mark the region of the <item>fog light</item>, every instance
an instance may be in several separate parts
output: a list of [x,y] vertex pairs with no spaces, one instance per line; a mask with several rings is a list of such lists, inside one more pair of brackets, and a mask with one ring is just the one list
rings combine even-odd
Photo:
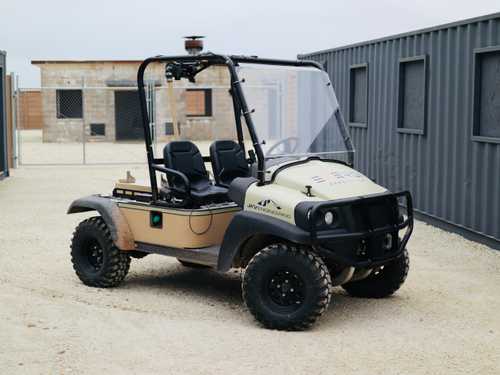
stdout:
[[382,247],[386,250],[391,250],[392,248],[392,235],[390,234],[386,234],[383,240]]
[[334,221],[334,213],[330,211],[327,211],[324,216],[324,218],[325,224],[330,225],[332,225]]

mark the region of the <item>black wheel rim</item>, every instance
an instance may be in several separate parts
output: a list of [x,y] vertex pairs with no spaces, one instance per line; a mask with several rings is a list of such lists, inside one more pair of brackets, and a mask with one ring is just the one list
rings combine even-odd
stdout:
[[87,255],[87,259],[90,266],[94,271],[98,271],[102,268],[104,260],[103,255],[104,257],[104,253],[102,248],[97,241],[91,241],[88,245]]
[[270,278],[268,284],[268,293],[271,300],[279,306],[290,308],[299,308],[303,303],[305,299],[305,285],[303,279],[296,273],[290,270],[284,269],[273,274]]

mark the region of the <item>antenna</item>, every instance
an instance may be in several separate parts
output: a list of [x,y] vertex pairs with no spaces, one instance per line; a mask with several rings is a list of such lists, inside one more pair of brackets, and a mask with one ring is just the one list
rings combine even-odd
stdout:
[[185,40],[184,45],[185,43],[185,48],[189,55],[196,55],[200,53],[203,49],[203,42],[204,36],[194,35],[190,35],[192,36],[185,36],[184,38]]

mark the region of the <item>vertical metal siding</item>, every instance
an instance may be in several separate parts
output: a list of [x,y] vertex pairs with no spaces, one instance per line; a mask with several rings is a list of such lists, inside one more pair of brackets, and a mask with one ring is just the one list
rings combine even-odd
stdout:
[[[381,184],[393,190],[409,189],[413,194],[416,208],[421,212],[484,235],[500,240],[500,143],[491,143],[472,140],[473,116],[474,64],[474,49],[500,45],[500,13],[485,17],[340,48],[299,56],[325,63],[337,94],[344,115],[348,116],[349,104],[349,67],[356,64],[368,64],[368,113],[367,128],[353,127],[349,128],[356,150],[355,163],[357,168]],[[397,131],[399,59],[420,55],[426,55],[427,99],[426,128],[424,135],[408,134]]]

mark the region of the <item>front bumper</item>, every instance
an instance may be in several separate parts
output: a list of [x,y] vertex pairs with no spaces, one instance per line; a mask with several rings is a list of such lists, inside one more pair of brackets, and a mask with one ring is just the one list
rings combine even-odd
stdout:
[[[347,214],[342,226],[334,229],[318,229],[314,224],[309,227],[312,246],[324,256],[339,264],[361,268],[368,268],[382,265],[400,256],[404,250],[412,233],[414,224],[412,198],[408,190],[397,193],[385,193],[367,197],[363,197],[322,203],[311,208],[309,222],[316,223],[325,210],[337,209]],[[406,218],[400,214],[400,206],[406,207]],[[405,229],[403,236],[399,237],[399,231]]]

